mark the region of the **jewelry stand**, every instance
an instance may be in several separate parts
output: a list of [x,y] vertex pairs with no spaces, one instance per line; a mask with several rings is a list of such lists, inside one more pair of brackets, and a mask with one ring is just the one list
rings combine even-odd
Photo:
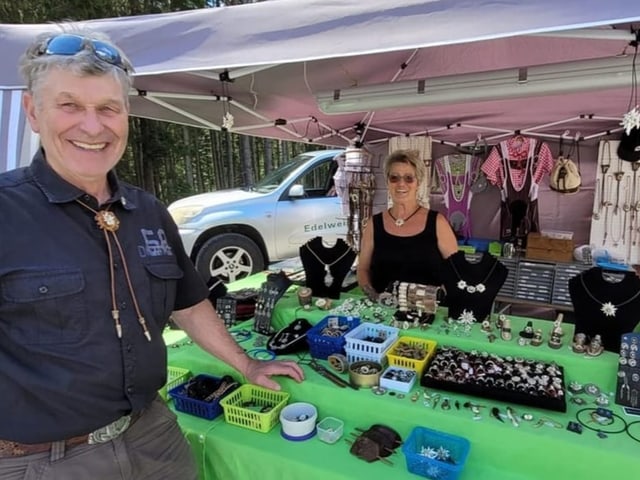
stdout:
[[272,314],[276,303],[286,291],[292,283],[290,279],[282,272],[269,274],[266,281],[263,282],[258,292],[258,296],[255,309],[255,313],[254,330],[264,335],[272,335],[271,322]]
[[375,176],[373,172],[372,161],[372,156],[369,152],[362,148],[356,148],[350,147],[345,150],[345,165],[344,170],[346,178],[346,193],[348,197],[348,224],[347,241],[350,246],[357,251],[359,249],[363,224],[371,215],[374,194],[375,192]]
[[575,334],[584,333],[589,342],[597,335],[601,335],[603,348],[608,351],[618,352],[620,348],[620,339],[623,334],[634,331],[639,321],[637,313],[640,308],[640,279],[633,271],[624,271],[608,272],[600,267],[593,267],[569,279],[569,291],[575,314]]
[[629,333],[622,336],[619,354],[619,364],[617,378],[616,396],[615,403],[636,408],[639,406],[638,401],[638,393],[640,390],[640,333]]
[[475,321],[481,322],[489,316],[495,299],[507,278],[508,270],[502,263],[488,253],[483,253],[476,263],[468,260],[463,251],[459,251],[452,255],[444,262],[443,273],[443,282],[446,292],[446,303],[449,309],[448,316],[452,319],[459,319],[463,315],[470,318],[471,314]]
[[299,252],[306,278],[306,286],[311,289],[313,296],[318,297],[327,297],[333,299],[339,299],[343,283],[356,258],[356,253],[343,239],[338,239],[333,247],[325,246],[321,237],[315,237],[300,247]]

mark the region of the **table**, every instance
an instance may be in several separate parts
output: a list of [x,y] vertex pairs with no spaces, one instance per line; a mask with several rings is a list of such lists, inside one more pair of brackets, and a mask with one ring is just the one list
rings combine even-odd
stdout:
[[[568,402],[567,414],[513,405],[518,415],[527,412],[560,423],[562,428],[547,426],[535,427],[533,422],[522,421],[517,429],[507,421],[503,423],[488,415],[491,406],[499,406],[503,412],[507,405],[496,401],[440,392],[463,405],[467,399],[486,405],[482,420],[474,421],[468,409],[446,411],[424,407],[421,397],[413,403],[408,393],[403,399],[389,395],[377,396],[367,389],[356,390],[338,388],[305,366],[306,381],[299,385],[289,379],[280,379],[281,387],[292,395],[290,401],[307,401],[317,406],[320,419],[326,416],[338,417],[345,422],[345,435],[337,444],[328,445],[315,438],[302,442],[292,442],[281,438],[278,425],[267,434],[224,423],[223,416],[211,421],[178,412],[179,422],[197,457],[202,480],[225,480],[258,478],[262,480],[298,479],[313,480],[366,478],[370,479],[414,479],[419,477],[408,472],[404,457],[400,450],[390,458],[394,467],[378,462],[368,463],[351,455],[346,440],[357,427],[365,429],[375,423],[382,423],[396,429],[404,439],[414,426],[424,426],[467,438],[471,443],[471,451],[460,480],[541,479],[579,478],[583,479],[624,478],[637,471],[640,445],[623,433],[601,438],[587,428],[581,435],[566,430],[566,425],[582,407]],[[414,329],[401,331],[401,335],[419,336],[437,341],[441,345],[454,345],[465,350],[478,349],[494,353],[557,362],[564,367],[566,382],[595,383],[604,391],[612,394],[610,408],[629,423],[639,418],[625,416],[613,400],[617,368],[617,355],[606,352],[600,357],[590,358],[573,353],[569,347],[574,325],[565,325],[565,342],[560,350],[550,349],[546,343],[539,347],[517,345],[517,333],[530,320],[548,336],[553,322],[511,316],[513,340],[490,343],[477,324],[469,337],[448,335],[437,328],[446,318],[446,311],[440,308],[432,327],[425,331]],[[168,349],[169,365],[191,369],[192,373],[231,374],[241,380],[235,372],[188,342],[178,341]],[[304,311],[298,305],[294,286],[277,304],[273,317],[274,328],[280,328],[296,317],[304,317],[314,324],[328,314],[319,310]],[[253,347],[255,335],[241,345],[248,349]],[[251,327],[250,320],[235,328]],[[424,388],[416,385],[411,392],[421,392]],[[591,402],[594,397],[580,395]],[[347,299],[355,294],[343,294]]]

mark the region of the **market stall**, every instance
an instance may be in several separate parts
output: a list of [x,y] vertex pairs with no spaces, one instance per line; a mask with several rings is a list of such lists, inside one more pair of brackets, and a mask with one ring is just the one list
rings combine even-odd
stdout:
[[[203,479],[255,478],[415,478],[407,469],[403,453],[399,450],[385,461],[366,462],[349,453],[351,434],[375,424],[383,424],[395,429],[405,440],[414,427],[423,426],[469,439],[470,452],[460,478],[489,479],[580,478],[619,477],[631,472],[637,463],[638,425],[627,427],[639,417],[627,416],[615,402],[618,355],[612,351],[596,356],[572,351],[573,325],[560,325],[563,334],[562,347],[556,348],[549,343],[552,330],[558,326],[548,321],[508,316],[514,336],[508,341],[499,337],[490,343],[486,325],[474,324],[467,334],[451,329],[445,309],[441,307],[429,328],[400,330],[399,335],[429,339],[440,347],[447,346],[470,352],[556,365],[564,370],[565,412],[507,402],[416,384],[405,394],[387,390],[381,394],[377,389],[340,387],[320,375],[308,365],[310,357],[306,352],[290,356],[304,366],[306,380],[299,385],[287,379],[281,381],[283,391],[290,393],[289,402],[309,402],[317,406],[319,419],[330,416],[344,421],[344,437],[330,446],[316,437],[303,441],[289,441],[281,436],[279,424],[265,434],[226,423],[223,415],[214,420],[206,420],[184,413],[178,413],[180,423],[196,454]],[[195,373],[218,375],[235,374],[185,339],[179,339],[168,347],[169,365],[186,368]],[[300,306],[296,286],[292,286],[278,301],[272,316],[274,330],[281,328],[297,318],[304,318],[315,324],[331,313],[316,307],[306,310]],[[237,340],[252,355],[263,356],[266,337],[255,332],[251,319],[233,327]],[[359,312],[363,320],[372,320],[375,313],[388,325],[394,309],[375,306],[363,306]],[[527,326],[543,332],[544,341],[540,346],[522,345],[518,339]],[[334,306],[341,316],[340,304],[357,304],[363,298],[357,292],[345,293]],[[614,415],[609,419],[602,419],[596,412],[599,407],[609,409]],[[257,275],[242,285],[259,285],[266,277]],[[334,373],[347,381],[346,374]],[[328,361],[318,361],[330,369]]]

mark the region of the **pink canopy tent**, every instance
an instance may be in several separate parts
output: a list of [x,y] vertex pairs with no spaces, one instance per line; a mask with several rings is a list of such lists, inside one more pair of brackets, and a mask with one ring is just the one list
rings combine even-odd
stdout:
[[[640,21],[640,3],[612,0],[604,8],[600,0],[508,0],[500,2],[485,0],[404,0],[392,2],[385,0],[275,0],[240,6],[81,22],[77,25],[106,32],[131,56],[137,72],[131,99],[133,115],[213,129],[222,129],[225,113],[232,115],[231,131],[252,135],[341,146],[360,140],[372,145],[398,135],[431,135],[434,140],[450,144],[471,143],[479,136],[496,140],[517,131],[554,138],[568,132],[588,140],[618,129],[620,118],[628,110],[631,80],[633,21]],[[19,91],[23,84],[14,67],[27,44],[36,34],[57,28],[51,25],[0,25],[3,67],[0,73],[0,144],[4,153],[0,158],[0,171],[17,165],[28,159],[34,146],[19,116]],[[356,102],[345,102],[352,90],[372,85],[379,87],[378,100],[370,109],[365,95],[355,94]],[[384,106],[390,88],[407,84],[413,95]],[[506,81],[489,91],[480,84],[491,82],[506,68]],[[533,85],[541,67],[548,84]],[[588,78],[582,82],[572,79],[579,74]],[[437,93],[443,86],[450,91]]]

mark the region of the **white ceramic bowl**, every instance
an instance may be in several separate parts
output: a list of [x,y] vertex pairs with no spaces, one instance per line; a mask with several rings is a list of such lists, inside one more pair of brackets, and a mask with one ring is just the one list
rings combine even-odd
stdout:
[[280,419],[283,437],[292,440],[303,440],[311,437],[316,433],[317,410],[315,406],[309,403],[302,402],[298,402],[287,405],[283,408],[280,414]]

